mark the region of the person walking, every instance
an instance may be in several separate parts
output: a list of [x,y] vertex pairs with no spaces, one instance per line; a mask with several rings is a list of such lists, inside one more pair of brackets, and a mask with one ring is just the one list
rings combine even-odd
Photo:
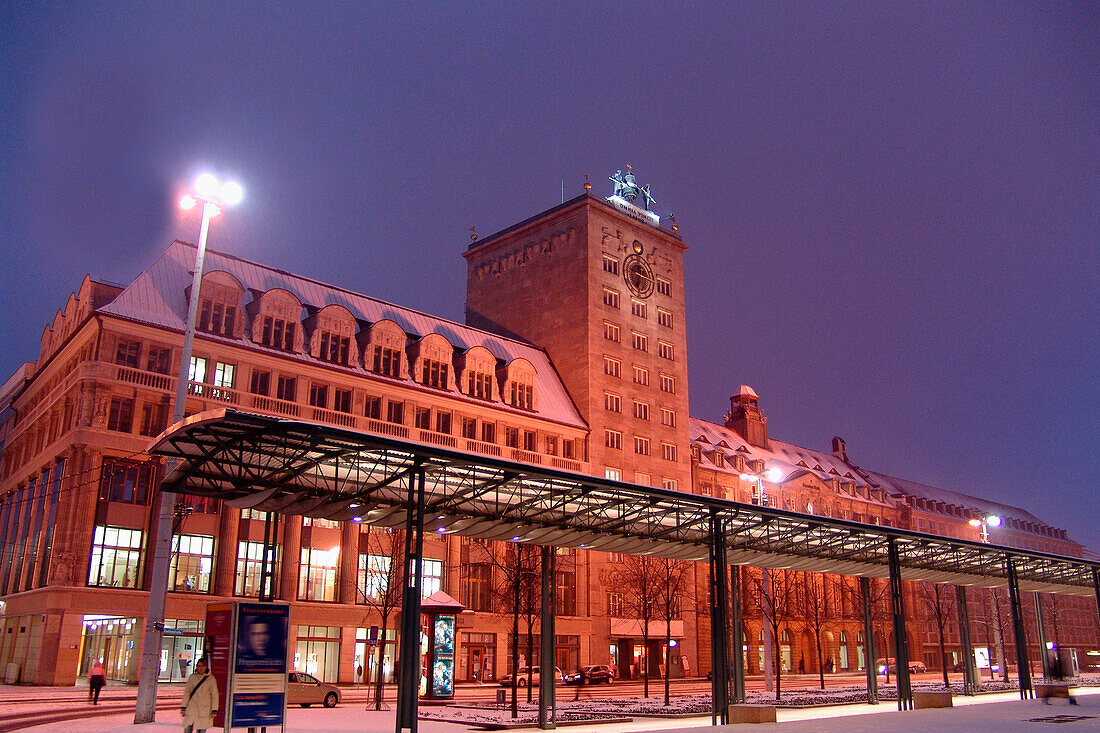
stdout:
[[88,674],[89,690],[89,697],[93,705],[97,705],[101,690],[106,685],[106,672],[101,662],[97,660],[94,663]]
[[209,674],[206,659],[200,659],[196,664],[195,670],[186,681],[181,707],[182,720],[184,733],[203,733],[214,725],[214,718],[217,714],[219,698],[216,682],[212,674]]

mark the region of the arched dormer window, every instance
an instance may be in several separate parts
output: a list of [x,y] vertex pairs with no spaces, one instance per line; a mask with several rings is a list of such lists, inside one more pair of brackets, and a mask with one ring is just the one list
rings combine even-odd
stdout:
[[438,389],[449,390],[453,389],[453,370],[452,359],[454,348],[446,338],[439,334],[431,333],[422,337],[413,347],[412,364],[413,378],[418,382],[426,386]]
[[370,327],[364,351],[364,361],[367,368],[379,375],[400,379],[407,377],[407,368],[404,354],[407,338],[405,331],[396,323],[390,320],[380,320]]
[[493,400],[497,398],[494,375],[496,368],[496,359],[489,350],[481,346],[474,346],[459,358],[458,367],[460,371],[458,380],[460,389],[468,396],[484,400]]
[[537,409],[536,395],[534,387],[536,375],[536,371],[531,363],[525,359],[517,358],[508,363],[502,370],[503,374],[502,396],[505,402],[511,406],[520,409],[533,411]]
[[302,352],[304,340],[301,324],[302,304],[295,295],[285,289],[273,289],[262,294],[250,306],[252,313],[252,338],[254,342],[276,349],[289,352]]
[[244,288],[235,277],[224,271],[214,271],[203,276],[201,284],[199,307],[196,325],[196,330],[238,339],[244,332],[244,317],[241,305]]
[[307,320],[306,325],[310,332],[309,341],[309,353],[317,359],[344,366],[358,364],[358,345],[355,338],[357,323],[350,311],[339,305],[330,305],[323,308]]

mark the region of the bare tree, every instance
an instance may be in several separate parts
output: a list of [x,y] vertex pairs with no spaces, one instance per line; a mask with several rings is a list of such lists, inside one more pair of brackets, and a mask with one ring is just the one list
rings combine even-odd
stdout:
[[652,557],[625,555],[618,567],[611,574],[612,583],[623,590],[624,611],[641,621],[643,641],[643,660],[641,669],[643,680],[643,695],[648,698],[649,690],[649,624],[659,613],[659,601],[663,587],[664,560]]
[[[496,581],[492,588],[493,606],[502,615],[511,617],[512,623],[510,654],[512,674],[511,679],[511,717],[518,718],[519,656],[519,640],[520,620],[524,619],[527,632],[526,656],[527,660],[527,703],[532,702],[534,640],[533,636],[534,626],[540,615],[541,599],[540,576],[541,564],[539,548],[519,542],[506,543],[494,542],[484,548],[486,558],[497,571],[493,574]],[[549,660],[552,669],[554,660]]]
[[[869,594],[868,598],[872,623],[872,633],[879,631],[885,641],[885,648],[874,651],[886,658],[891,657],[891,648],[892,634],[887,632],[892,628],[892,616],[889,605],[889,585],[887,581],[869,578]],[[854,612],[858,618],[863,618],[863,599],[858,582],[847,582],[842,585],[843,592],[847,594]],[[873,668],[876,661],[868,652],[873,640],[864,639],[864,647],[865,665]],[[889,665],[886,665],[887,669],[885,682],[889,683]]]
[[[768,587],[763,587],[761,577],[754,575],[753,580],[760,592],[755,595],[763,621],[771,630],[773,638],[778,641],[780,628],[786,625],[792,617],[796,606],[797,583],[794,571],[786,570],[776,570],[768,573]],[[775,700],[779,700],[781,696],[781,680],[782,662],[780,658],[775,665]]]
[[802,617],[806,625],[814,634],[817,656],[817,664],[820,688],[825,690],[822,641],[822,635],[828,612],[826,605],[826,582],[823,575],[819,584],[818,575],[813,573],[799,573],[799,577],[796,583],[796,603],[798,615]]
[[367,567],[357,577],[357,591],[364,603],[380,617],[380,623],[376,662],[377,675],[374,704],[376,710],[383,710],[384,680],[384,664],[386,641],[390,618],[401,605],[403,600],[405,561],[403,530],[387,530],[372,527],[367,535]]
[[942,672],[943,683],[946,689],[950,687],[948,675],[947,655],[945,645],[945,629],[956,608],[955,595],[949,587],[936,583],[922,583],[916,584],[916,596],[920,605],[928,614],[928,620],[932,621],[936,627]]
[[671,643],[671,624],[674,618],[679,616],[681,595],[686,591],[692,564],[686,561],[672,560],[665,557],[661,571],[661,584],[659,588],[659,603],[665,624],[665,646],[666,654],[664,680],[664,706],[670,705],[670,677],[672,648]]

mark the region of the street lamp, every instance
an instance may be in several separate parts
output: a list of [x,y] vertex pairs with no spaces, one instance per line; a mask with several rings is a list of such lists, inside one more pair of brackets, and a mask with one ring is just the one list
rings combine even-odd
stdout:
[[989,528],[996,528],[1001,526],[1002,522],[1001,517],[991,514],[983,517],[970,519],[967,524],[979,529],[979,537],[982,542],[988,543],[989,539]]
[[[150,591],[145,633],[143,643],[134,723],[139,724],[154,722],[160,657],[165,617],[165,609],[170,561],[170,548],[176,504],[163,490],[160,495],[153,565],[150,580]],[[243,199],[243,190],[239,183],[231,181],[220,181],[211,173],[203,173],[194,181],[193,192],[182,197],[179,204],[182,209],[189,210],[202,203],[202,215],[186,324],[173,417],[173,424],[184,418],[189,384],[191,357],[196,327],[207,238],[210,220],[219,214],[224,206],[233,206]],[[175,467],[175,462],[170,462],[166,469],[166,477]]]

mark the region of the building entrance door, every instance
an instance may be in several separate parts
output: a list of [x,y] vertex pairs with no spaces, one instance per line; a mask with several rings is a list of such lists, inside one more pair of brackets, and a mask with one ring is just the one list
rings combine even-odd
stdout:
[[482,646],[469,646],[467,649],[467,661],[466,668],[467,670],[466,681],[473,682],[479,682],[483,681],[484,665],[484,661],[486,654],[486,649]]

